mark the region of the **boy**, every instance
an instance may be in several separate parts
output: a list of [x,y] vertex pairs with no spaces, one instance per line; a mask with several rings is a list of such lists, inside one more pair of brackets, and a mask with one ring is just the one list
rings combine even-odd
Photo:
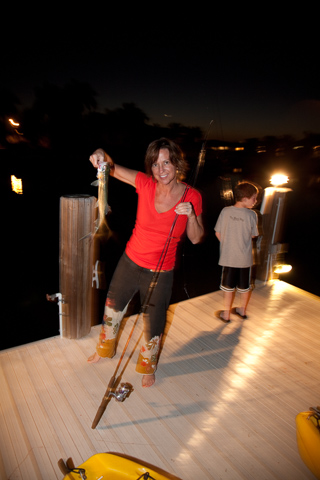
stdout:
[[251,210],[257,201],[258,189],[252,184],[248,182],[241,182],[235,188],[235,205],[223,208],[218,218],[215,228],[215,233],[220,243],[220,254],[219,263],[222,267],[222,272],[220,288],[224,293],[224,310],[217,312],[216,316],[224,322],[230,322],[230,315],[236,288],[240,294],[240,307],[232,309],[232,313],[234,313],[243,319],[247,319],[246,312],[247,307],[250,297],[251,289],[250,285],[251,269],[253,263],[252,246],[252,238],[258,236],[257,214]]

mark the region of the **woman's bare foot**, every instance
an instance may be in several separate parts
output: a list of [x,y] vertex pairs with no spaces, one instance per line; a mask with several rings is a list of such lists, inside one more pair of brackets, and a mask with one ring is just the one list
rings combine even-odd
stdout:
[[143,375],[142,380],[142,387],[151,387],[155,382],[155,375],[153,374],[151,375]]
[[100,359],[101,358],[96,352],[88,358],[87,362],[90,363],[97,363]]

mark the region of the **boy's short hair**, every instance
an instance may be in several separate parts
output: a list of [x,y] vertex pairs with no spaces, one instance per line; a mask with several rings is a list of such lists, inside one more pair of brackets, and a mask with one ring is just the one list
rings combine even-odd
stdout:
[[239,183],[235,186],[234,194],[236,202],[241,201],[245,198],[250,198],[257,193],[258,193],[258,188],[253,184],[249,182],[244,181]]

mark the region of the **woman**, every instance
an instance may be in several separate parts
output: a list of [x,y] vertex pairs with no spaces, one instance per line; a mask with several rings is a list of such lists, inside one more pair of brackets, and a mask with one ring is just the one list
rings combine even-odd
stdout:
[[185,233],[193,244],[200,243],[204,233],[202,218],[202,201],[201,194],[181,181],[187,171],[187,164],[179,147],[173,141],[163,138],[151,143],[148,147],[145,158],[146,174],[118,165],[101,149],[96,150],[90,157],[91,162],[96,169],[102,161],[110,164],[110,175],[135,187],[138,195],[138,203],[135,227],[114,273],[107,296],[103,321],[96,351],[87,361],[94,364],[102,357],[114,357],[117,337],[122,319],[133,296],[139,291],[141,303],[147,293],[155,271],[160,272],[153,290],[147,310],[144,315],[144,329],[145,345],[141,347],[136,369],[142,376],[142,387],[148,387],[154,384],[160,344],[166,321],[166,312],[169,305],[172,291],[173,275],[178,245]]

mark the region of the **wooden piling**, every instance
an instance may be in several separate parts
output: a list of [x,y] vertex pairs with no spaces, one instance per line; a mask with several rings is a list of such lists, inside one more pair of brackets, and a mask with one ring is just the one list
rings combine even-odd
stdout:
[[65,338],[77,339],[87,335],[90,331],[93,322],[94,308],[94,290],[92,286],[92,278],[94,255],[94,244],[92,240],[95,220],[97,212],[96,206],[97,198],[87,195],[69,195],[60,198],[60,237],[59,270],[60,293],[62,294],[62,312],[60,326],[60,335]]
[[259,258],[256,278],[264,281],[268,281],[279,277],[272,271],[279,257],[286,251],[287,245],[281,241],[283,241],[283,230],[288,192],[292,190],[288,188],[276,188],[270,187],[265,189],[264,200],[263,206],[261,207],[262,219],[262,236],[260,241],[259,254]]

